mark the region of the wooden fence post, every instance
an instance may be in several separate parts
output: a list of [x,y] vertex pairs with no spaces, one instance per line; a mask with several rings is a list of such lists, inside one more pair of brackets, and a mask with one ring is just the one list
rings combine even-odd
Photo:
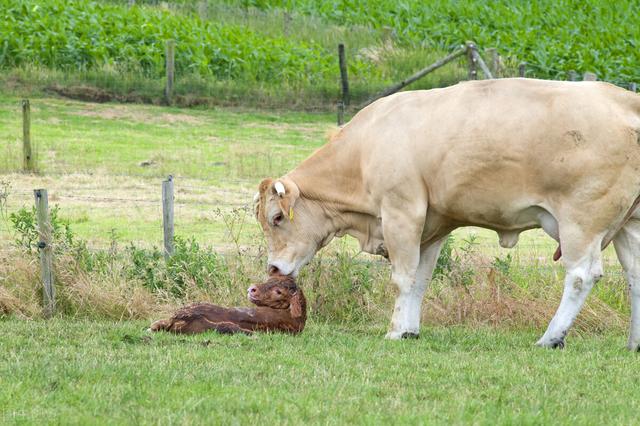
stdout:
[[30,103],[28,99],[24,99],[22,102],[23,128],[23,170],[26,172],[34,172],[34,165],[30,133],[31,122],[30,117]]
[[283,13],[283,32],[284,36],[288,36],[290,32],[290,26],[292,19],[291,15],[288,11],[284,10]]
[[198,8],[198,14],[201,20],[205,21],[204,20],[208,19],[208,6],[206,1],[202,0],[198,2],[197,10]]
[[348,78],[347,67],[345,55],[345,48],[343,43],[340,43],[338,47],[339,59],[339,63],[341,79],[342,99],[343,108],[348,107],[350,102]]
[[484,74],[485,78],[492,79],[494,78],[492,72],[491,72],[479,53],[475,45],[471,45],[469,48],[471,52],[471,54],[476,65],[478,65]]
[[474,43],[468,41],[466,44],[469,70],[468,74],[469,80],[477,80],[477,69],[476,58],[474,52],[475,47]]
[[175,40],[167,40],[166,43],[165,61],[166,63],[166,77],[165,96],[165,100],[167,104],[171,104],[172,99],[173,95],[174,81],[175,71]]
[[53,274],[52,241],[52,230],[50,222],[48,207],[48,197],[46,189],[36,189],[34,192],[37,216],[39,237],[38,248],[40,256],[43,287],[43,294],[44,314],[47,319],[55,313],[55,294]]
[[345,112],[344,104],[342,101],[338,101],[337,106],[337,125],[341,127],[344,123],[344,110]]
[[489,68],[494,78],[498,77],[501,71],[500,62],[500,57],[496,48],[489,48],[486,50],[489,60],[490,64]]
[[583,81],[595,81],[597,80],[597,76],[595,73],[589,72],[585,72],[583,75]]
[[164,255],[166,261],[174,254],[174,185],[173,178],[170,174],[166,180],[162,182],[162,188],[163,220],[164,250]]
[[526,75],[526,62],[523,62],[519,64],[518,69],[518,73],[519,77],[523,77],[523,79]]

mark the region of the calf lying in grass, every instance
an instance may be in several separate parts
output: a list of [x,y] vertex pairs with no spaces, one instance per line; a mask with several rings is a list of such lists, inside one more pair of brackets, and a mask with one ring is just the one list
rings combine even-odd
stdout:
[[238,333],[250,334],[256,331],[278,331],[296,334],[303,330],[306,322],[306,301],[302,291],[291,277],[273,277],[264,283],[251,286],[248,290],[248,297],[251,302],[258,306],[257,308],[226,308],[208,303],[197,303],[186,306],[178,310],[170,319],[156,321],[150,326],[150,331],[158,331],[162,330],[176,333],[191,334],[212,330],[227,334]]

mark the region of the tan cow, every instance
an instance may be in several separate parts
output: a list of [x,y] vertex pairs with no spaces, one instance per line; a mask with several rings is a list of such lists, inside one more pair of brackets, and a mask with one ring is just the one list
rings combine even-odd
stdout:
[[260,184],[256,212],[267,239],[269,272],[294,276],[333,237],[348,234],[358,239],[364,251],[388,255],[392,265],[392,279],[399,289],[388,338],[395,339],[419,334],[420,306],[444,238],[457,227],[472,225],[497,231],[502,246],[513,247],[522,231],[539,227],[560,243],[566,274],[562,301],[539,345],[547,347],[563,347],[564,338],[593,285],[602,275],[601,249],[613,240],[631,288],[632,315],[629,348],[637,351],[640,344],[640,209],[636,210],[640,194],[640,96],[603,82],[564,82],[521,79],[465,82],[449,88],[399,93],[377,101],[358,113],[334,138],[287,175],[277,180],[266,179]]

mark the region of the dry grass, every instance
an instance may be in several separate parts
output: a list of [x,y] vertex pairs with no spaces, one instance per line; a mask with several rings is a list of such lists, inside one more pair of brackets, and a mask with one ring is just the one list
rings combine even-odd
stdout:
[[[84,270],[71,252],[55,258],[55,278],[57,295],[58,315],[85,318],[100,318],[117,320],[152,319],[161,316],[186,303],[194,301],[207,301],[228,306],[246,305],[245,290],[250,283],[257,282],[264,274],[264,253],[252,254],[237,245],[235,254],[224,256],[224,273],[216,277],[221,282],[202,282],[200,274],[192,275],[190,267],[206,261],[197,256],[183,260],[188,264],[178,276],[182,286],[179,296],[164,288],[150,289],[143,278],[130,276],[131,261],[125,251],[114,246],[113,262],[97,271]],[[436,278],[427,292],[423,312],[423,324],[481,326],[504,329],[544,329],[556,310],[562,294],[562,276],[558,269],[543,268],[535,273],[515,263],[509,271],[500,271],[494,264],[494,259],[481,252],[454,250],[453,269],[447,275]],[[388,264],[367,256],[351,257],[342,250],[321,254],[304,270],[298,281],[307,294],[311,318],[344,325],[366,324],[386,327],[393,305],[393,287],[390,282]],[[42,315],[38,260],[35,255],[28,255],[16,248],[2,249],[0,267],[0,315],[13,315],[23,318],[37,318]],[[624,330],[627,322],[626,313],[614,308],[594,292],[579,316],[573,330],[580,333],[595,333]]]
[[[423,314],[423,323],[433,325],[462,325],[479,326],[484,325],[496,328],[518,329],[522,328],[544,330],[554,314],[561,299],[562,287],[559,282],[546,281],[538,282],[533,290],[524,288],[515,283],[512,279],[493,268],[479,268],[480,272],[475,275],[473,284],[467,286],[447,280],[441,283],[434,283],[434,288],[426,298]],[[583,308],[572,329],[581,333],[601,332],[615,330],[619,331],[625,328],[626,320],[622,314],[592,295]]]
[[[147,318],[167,304],[161,297],[156,296],[141,286],[125,281],[114,275],[113,279],[97,276],[78,269],[76,263],[71,257],[56,258],[55,271],[56,303],[58,314],[66,316],[111,319],[117,320]],[[13,315],[28,319],[40,318],[43,314],[42,305],[42,294],[38,260],[17,250],[3,253],[6,257],[0,265],[0,311],[5,315]]]
[[[118,320],[156,318],[190,301],[208,301],[223,305],[246,305],[245,288],[263,276],[264,254],[252,256],[238,246],[236,255],[225,257],[228,271],[221,282],[210,282],[202,287],[190,273],[181,273],[180,278],[184,283],[180,297],[162,289],[151,290],[138,278],[132,278],[125,273],[128,259],[118,255],[105,270],[90,272],[82,269],[71,254],[56,257],[55,274],[59,315],[87,318],[104,318]],[[524,272],[527,285],[523,285],[517,277],[521,273],[514,264],[514,271],[503,273],[493,266],[492,259],[478,252],[464,252],[456,255],[452,271],[447,275],[436,278],[427,292],[423,312],[423,324],[482,326],[505,329],[544,329],[556,310],[562,294],[561,276],[553,270],[536,273]],[[320,256],[309,265],[299,279],[308,297],[311,317],[317,320],[350,324],[356,323],[386,325],[393,305],[393,292],[387,264],[368,257],[355,259],[346,255],[337,253]],[[0,266],[0,312],[4,315],[13,315],[24,318],[36,318],[42,316],[38,259],[15,248],[3,251]],[[614,330],[620,331],[626,327],[626,314],[613,308],[593,293],[577,320],[574,330],[581,333],[597,333]]]

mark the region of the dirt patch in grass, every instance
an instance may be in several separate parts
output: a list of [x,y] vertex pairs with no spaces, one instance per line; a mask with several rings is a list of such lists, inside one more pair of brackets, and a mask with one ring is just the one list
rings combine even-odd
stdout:
[[315,134],[317,133],[322,134],[325,129],[322,126],[314,124],[290,123],[276,122],[271,123],[248,123],[245,127],[252,128],[272,130],[283,133],[293,131],[307,132]]
[[75,86],[70,86],[50,85],[45,90],[49,91],[61,96],[84,101],[91,102],[97,102],[102,103],[117,100],[112,93],[95,87],[85,85]]
[[125,120],[142,123],[165,124],[174,124],[178,123],[193,124],[202,124],[202,119],[191,115],[170,113],[154,114],[135,108],[130,108],[126,106],[113,106],[106,108],[98,107],[94,106],[74,113],[76,115],[99,118],[109,120]]

